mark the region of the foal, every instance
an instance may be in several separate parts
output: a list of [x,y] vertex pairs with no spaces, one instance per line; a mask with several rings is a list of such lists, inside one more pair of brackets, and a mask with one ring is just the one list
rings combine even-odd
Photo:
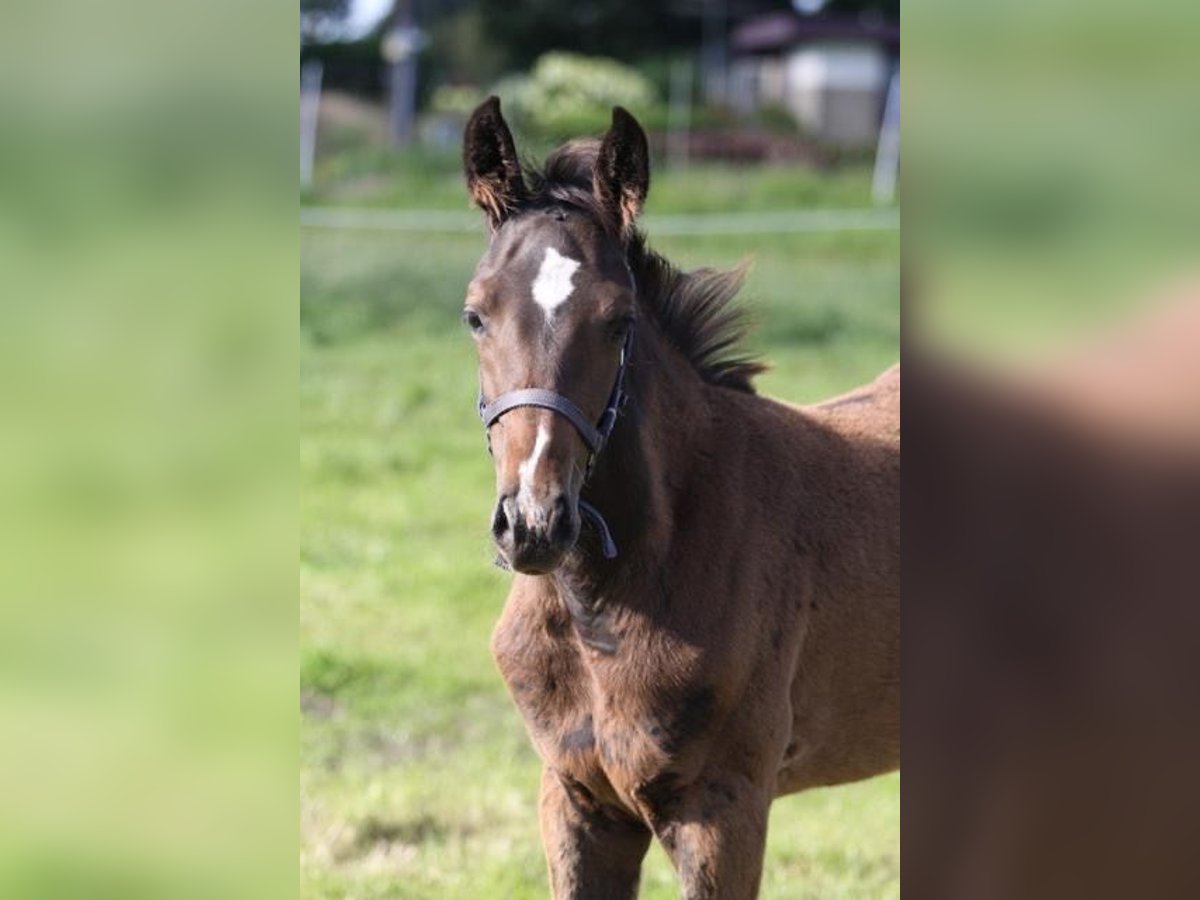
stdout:
[[539,818],[555,898],[635,898],[641,863],[652,837],[659,839],[679,875],[683,898],[753,898],[758,892],[770,803],[778,795],[865,778],[897,767],[899,756],[899,369],[840,398],[802,409],[756,396],[751,381],[762,366],[735,351],[744,326],[730,303],[742,273],[680,272],[647,248],[634,223],[649,189],[647,139],[635,119],[618,107],[604,141],[574,141],[552,154],[542,171],[523,173],[496,97],[476,110],[465,131],[464,163],[470,193],[487,218],[492,238],[468,288],[464,317],[478,348],[482,415],[495,463],[498,497],[491,525],[502,563],[517,572],[491,647],[543,765]]

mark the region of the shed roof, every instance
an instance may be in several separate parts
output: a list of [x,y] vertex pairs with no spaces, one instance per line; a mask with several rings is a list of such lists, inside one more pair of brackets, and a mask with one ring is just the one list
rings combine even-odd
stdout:
[[731,49],[737,54],[765,54],[787,49],[804,43],[840,40],[853,40],[878,43],[892,50],[899,48],[900,31],[898,22],[879,19],[865,19],[841,16],[803,16],[787,10],[756,16],[746,20],[733,29],[731,36]]

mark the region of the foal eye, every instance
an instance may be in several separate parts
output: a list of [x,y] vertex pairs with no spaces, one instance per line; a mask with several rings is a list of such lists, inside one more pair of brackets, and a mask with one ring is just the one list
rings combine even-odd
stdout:
[[615,340],[620,340],[624,338],[633,326],[635,317],[631,314],[626,314],[611,320],[608,324],[608,331]]
[[484,323],[482,318],[474,309],[466,309],[462,316],[462,320],[472,332],[477,334],[482,332],[484,328]]

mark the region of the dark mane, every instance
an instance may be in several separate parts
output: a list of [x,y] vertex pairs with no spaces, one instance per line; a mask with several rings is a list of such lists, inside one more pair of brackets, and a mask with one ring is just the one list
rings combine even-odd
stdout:
[[[745,310],[733,301],[744,280],[746,265],[727,272],[704,268],[685,274],[647,246],[644,235],[637,231],[627,244],[627,259],[636,283],[641,304],[653,316],[663,334],[689,361],[707,383],[753,393],[752,378],[767,368],[758,358],[738,348],[750,327]],[[578,208],[603,222],[606,218],[592,190],[592,176],[601,142],[593,139],[576,139],[553,151],[540,169],[527,164],[524,168],[531,206],[565,204]]]

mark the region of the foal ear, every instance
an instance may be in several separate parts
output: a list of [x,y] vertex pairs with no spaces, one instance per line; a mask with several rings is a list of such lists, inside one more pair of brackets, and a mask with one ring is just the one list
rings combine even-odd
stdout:
[[491,96],[474,111],[467,124],[464,132],[463,163],[468,189],[473,200],[484,211],[490,229],[494,231],[513,213],[525,198],[525,187],[512,135],[501,113],[499,97]]
[[613,109],[611,126],[601,144],[593,177],[593,187],[595,195],[624,239],[632,234],[635,219],[642,210],[649,188],[649,153],[646,135],[636,119],[622,107],[618,106]]

